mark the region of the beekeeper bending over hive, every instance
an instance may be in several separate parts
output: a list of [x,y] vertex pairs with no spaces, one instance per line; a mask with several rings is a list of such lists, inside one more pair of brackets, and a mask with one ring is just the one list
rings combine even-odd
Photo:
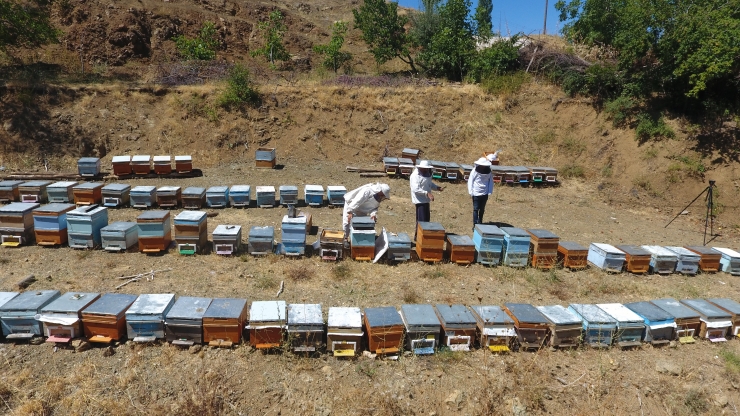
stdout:
[[382,201],[390,198],[390,189],[389,185],[382,183],[370,183],[362,186],[346,193],[344,196],[345,201],[343,213],[343,226],[345,238],[349,236],[351,220],[353,216],[369,216],[376,221],[378,207]]

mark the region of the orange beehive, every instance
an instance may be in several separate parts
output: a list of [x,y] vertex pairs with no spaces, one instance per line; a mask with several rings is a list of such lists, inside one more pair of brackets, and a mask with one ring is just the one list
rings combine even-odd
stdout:
[[420,260],[427,262],[437,262],[443,260],[443,255],[445,240],[445,229],[440,223],[432,222],[417,222],[417,232],[416,251]]
[[449,261],[453,263],[466,265],[474,262],[476,253],[474,241],[469,236],[450,234],[447,237],[447,243],[445,251],[445,256]]
[[559,242],[557,253],[558,261],[564,267],[572,269],[583,269],[588,267],[587,259],[588,249],[575,242],[564,242]]
[[74,202],[78,205],[84,205],[101,204],[102,200],[102,189],[104,185],[103,183],[84,183],[73,187]]

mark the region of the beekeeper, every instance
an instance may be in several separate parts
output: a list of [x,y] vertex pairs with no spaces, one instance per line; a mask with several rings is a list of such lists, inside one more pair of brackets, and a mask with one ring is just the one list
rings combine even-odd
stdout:
[[476,224],[482,223],[486,204],[489,196],[493,191],[493,176],[491,170],[491,163],[486,157],[482,157],[475,161],[474,168],[469,175],[468,184],[468,191],[472,198],[473,210],[473,230]]
[[442,191],[443,187],[432,182],[432,164],[427,160],[421,160],[416,166],[410,177],[410,181],[411,199],[416,208],[416,220],[417,224],[421,221],[426,222],[430,221],[430,202],[435,200],[432,191]]
[[390,198],[390,186],[383,183],[372,183],[367,184],[348,192],[344,196],[345,202],[343,212],[343,226],[345,238],[349,236],[351,220],[353,216],[370,216],[375,222],[377,219],[377,213],[380,203],[384,200]]

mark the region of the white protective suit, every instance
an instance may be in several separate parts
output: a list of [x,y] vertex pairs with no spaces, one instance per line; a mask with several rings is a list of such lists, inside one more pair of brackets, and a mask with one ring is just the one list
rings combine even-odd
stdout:
[[376,217],[380,203],[374,196],[379,192],[383,192],[386,198],[390,198],[390,188],[387,184],[377,183],[372,183],[360,187],[348,192],[344,196],[345,202],[343,212],[343,226],[345,237],[349,237],[350,227],[350,221],[349,216],[350,212],[354,216],[367,216]]

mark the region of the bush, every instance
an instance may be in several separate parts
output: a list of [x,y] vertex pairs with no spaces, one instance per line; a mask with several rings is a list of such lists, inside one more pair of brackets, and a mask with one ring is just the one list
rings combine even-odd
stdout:
[[614,127],[621,127],[630,123],[634,117],[637,106],[637,102],[633,98],[625,96],[621,96],[606,103],[603,110],[607,113],[607,117],[611,119]]
[[643,113],[637,116],[637,125],[635,131],[637,140],[642,143],[654,138],[667,138],[671,139],[675,138],[675,133],[665,122],[662,116],[660,116],[656,119],[647,114]]
[[479,82],[483,79],[503,74],[517,69],[519,65],[518,57],[519,59],[518,47],[514,45],[518,40],[518,36],[513,36],[509,39],[503,39],[494,43],[489,47],[477,52],[472,59],[468,77],[471,81]]
[[229,109],[236,107],[240,107],[245,104],[258,105],[260,101],[259,92],[252,82],[249,70],[240,64],[236,64],[229,72],[227,80],[228,85],[226,89],[219,98],[219,105],[224,108]]
[[219,41],[217,32],[214,23],[210,22],[205,22],[197,37],[193,39],[188,38],[182,35],[176,37],[175,41],[178,52],[185,60],[213,60],[216,55],[216,51],[219,45]]
[[582,166],[578,165],[567,165],[560,170],[560,175],[565,178],[581,178],[585,177],[585,171]]
[[522,71],[518,71],[512,73],[500,75],[493,75],[485,79],[481,83],[481,88],[490,94],[499,95],[504,95],[516,93],[525,84],[530,80],[530,75]]

